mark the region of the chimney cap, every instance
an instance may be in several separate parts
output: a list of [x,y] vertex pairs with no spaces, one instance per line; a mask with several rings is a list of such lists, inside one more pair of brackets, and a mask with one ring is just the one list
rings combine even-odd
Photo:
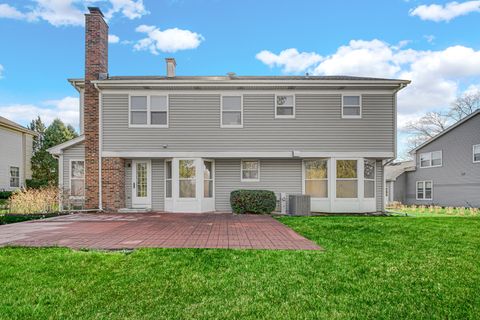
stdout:
[[98,7],[88,7],[88,9],[91,15],[92,14],[100,14],[103,18],[104,16],[100,8]]
[[176,67],[176,62],[175,58],[169,57],[171,58],[165,58],[165,61],[168,63],[173,63]]

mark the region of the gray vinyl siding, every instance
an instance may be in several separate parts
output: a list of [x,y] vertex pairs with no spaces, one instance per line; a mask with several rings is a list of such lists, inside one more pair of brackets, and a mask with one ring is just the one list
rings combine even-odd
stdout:
[[404,172],[396,178],[396,180],[392,183],[394,183],[393,190],[393,199],[398,202],[405,203],[406,201],[405,195],[406,185],[406,178],[407,174],[408,173]]
[[375,190],[376,198],[376,205],[377,211],[384,211],[385,206],[384,202],[385,202],[384,192],[385,188],[384,182],[382,161],[377,161],[376,164],[376,192]]
[[[417,167],[415,171],[406,173],[406,202],[409,204],[434,204],[444,206],[471,206],[480,207],[480,163],[473,163],[473,145],[480,144],[480,114],[479,114],[417,151]],[[420,168],[420,163],[419,159],[420,153],[435,151],[442,150],[443,163],[441,167],[429,168]],[[426,180],[433,180],[433,200],[416,200],[416,181],[423,181]]]
[[164,161],[161,159],[153,159],[152,162],[152,209],[162,211],[164,210],[164,169]]
[[128,94],[102,94],[103,151],[132,151],[161,151],[163,145],[168,145],[168,151],[214,152],[223,151],[280,151],[291,150],[325,152],[394,152],[394,94],[363,94],[362,99],[362,119],[341,119],[341,94],[296,94],[296,119],[274,119],[274,93],[245,94],[243,100],[243,128],[220,128],[220,94],[169,94],[169,128],[128,128]]
[[85,150],[84,145],[82,142],[64,150],[63,155],[63,188],[65,191],[69,191],[70,187],[70,160],[75,159],[84,160],[85,158]]
[[231,191],[239,189],[263,189],[270,190],[276,193],[284,192],[290,194],[302,194],[302,161],[297,159],[281,160],[260,160],[260,182],[241,182],[240,166],[241,160],[224,159],[215,161],[215,201],[216,211],[224,211],[231,212],[230,201],[230,195]]

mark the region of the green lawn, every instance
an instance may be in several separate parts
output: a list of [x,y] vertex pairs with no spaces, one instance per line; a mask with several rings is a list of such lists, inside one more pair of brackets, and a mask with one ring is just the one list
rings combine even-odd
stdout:
[[402,208],[392,208],[388,209],[389,211],[402,214],[407,214],[411,216],[418,217],[434,217],[457,216],[467,216],[469,217],[476,216],[480,217],[480,210],[477,208],[470,209],[468,208],[453,208],[429,207],[421,208],[417,206],[414,207],[410,206],[406,206]]
[[167,319],[256,319],[260,318],[283,319],[349,319],[353,318],[438,319],[480,319],[480,218],[464,217],[424,218],[396,217],[287,217],[280,220],[324,247],[325,252],[242,250],[160,249],[140,250],[130,253],[81,252],[58,248],[48,249],[32,249],[12,248],[0,249],[0,318],[31,319]]

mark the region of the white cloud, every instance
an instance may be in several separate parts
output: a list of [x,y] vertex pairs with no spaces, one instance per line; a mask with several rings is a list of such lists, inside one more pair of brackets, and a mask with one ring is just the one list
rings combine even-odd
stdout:
[[278,55],[266,50],[259,52],[256,56],[257,59],[271,67],[282,67],[284,72],[288,73],[297,72],[301,72],[307,70],[322,60],[321,56],[313,52],[299,52],[296,48],[292,48],[281,51]]
[[[452,46],[445,49],[436,51],[424,50],[417,50],[399,45],[391,45],[379,40],[375,39],[370,41],[360,40],[351,40],[348,45],[341,46],[333,53],[329,55],[324,55],[320,61],[312,65],[309,56],[305,56],[303,61],[293,54],[291,59],[278,59],[282,54],[276,55],[266,51],[257,54],[257,58],[267,65],[281,67],[286,71],[287,67],[292,72],[302,72],[312,67],[315,75],[345,75],[408,79],[413,81],[406,89],[400,91],[398,103],[400,115],[399,119],[400,125],[406,119],[431,110],[439,110],[448,106],[461,92],[462,87],[480,78],[480,52],[468,47],[460,46]],[[310,53],[310,56],[321,56],[320,54]]]
[[50,100],[42,102],[40,105],[30,104],[12,104],[4,106],[0,106],[0,114],[5,117],[13,121],[26,125],[33,119],[39,115],[48,126],[55,118],[61,119],[64,123],[69,124],[77,128],[79,124],[79,99],[74,97],[68,96],[58,100]]
[[87,10],[87,6],[92,5],[99,5],[104,7],[106,20],[111,19],[114,15],[118,14],[129,19],[139,18],[144,15],[149,13],[146,9],[142,0],[87,0],[83,1],[75,0],[31,0],[32,4],[26,7],[27,9],[22,11],[7,4],[0,4],[0,18],[5,18],[23,20],[30,22],[42,20],[46,21],[54,26],[84,26],[84,15]]
[[143,0],[110,0],[112,7],[105,15],[107,19],[110,19],[115,13],[120,12],[129,19],[134,19],[139,18],[149,13],[146,9],[144,5]]
[[423,20],[428,20],[437,22],[444,21],[449,21],[457,17],[461,16],[466,15],[473,12],[480,12],[480,1],[476,0],[477,1],[468,1],[460,3],[456,2],[450,2],[444,5],[437,4],[425,5],[421,5],[415,8],[410,10],[410,15],[419,17]]
[[111,34],[109,34],[108,37],[108,42],[114,44],[119,43],[120,39],[118,36]]
[[175,28],[171,29],[167,29],[163,31],[154,26],[141,25],[136,28],[136,32],[145,33],[149,36],[137,41],[133,48],[136,50],[148,50],[153,54],[158,55],[159,51],[172,53],[180,50],[193,49],[197,48],[205,39],[202,35],[192,31]]

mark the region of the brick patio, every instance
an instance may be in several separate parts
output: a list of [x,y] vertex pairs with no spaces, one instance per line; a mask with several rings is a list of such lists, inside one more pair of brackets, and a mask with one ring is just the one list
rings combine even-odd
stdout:
[[140,213],[132,214],[76,214],[0,226],[0,246],[32,246],[36,247],[57,246],[68,247],[76,249],[84,248],[95,249],[132,249],[145,247],[166,248],[220,248],[321,250],[320,247],[269,216],[259,215],[236,215],[224,213],[206,214]]

